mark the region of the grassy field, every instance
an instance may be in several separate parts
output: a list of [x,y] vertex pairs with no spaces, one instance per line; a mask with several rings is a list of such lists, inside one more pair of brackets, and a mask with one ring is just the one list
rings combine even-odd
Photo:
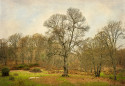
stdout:
[[[79,74],[69,74],[70,77],[61,77],[61,73],[51,73],[51,74],[44,70],[40,73],[33,73],[28,71],[20,70],[12,70],[14,71],[10,71],[10,76],[8,77],[2,77],[0,72],[0,86],[124,86],[125,84],[123,82],[125,79],[125,77],[121,77],[122,75],[122,73],[118,75],[118,80],[116,81],[112,80],[112,75],[106,75],[103,73],[101,73],[101,77],[99,78],[94,77],[93,75],[89,75],[85,73],[81,74],[77,75]],[[32,77],[37,77],[39,78],[29,79],[29,78]],[[10,78],[14,77],[14,79],[12,79]],[[110,76],[111,78],[111,79],[109,78]]]

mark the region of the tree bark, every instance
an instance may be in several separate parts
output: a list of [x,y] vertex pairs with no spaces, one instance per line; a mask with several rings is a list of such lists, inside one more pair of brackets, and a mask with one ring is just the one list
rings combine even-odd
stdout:
[[68,57],[66,56],[64,56],[64,74],[61,76],[65,77],[69,77],[68,72]]
[[116,72],[116,68],[115,57],[113,60],[113,57],[110,53],[110,55],[112,62],[114,73],[114,80],[117,80]]
[[116,73],[116,67],[117,66],[113,65],[114,73],[114,80],[117,80]]
[[101,68],[101,62],[100,64],[98,73],[100,74],[98,75],[100,78]]

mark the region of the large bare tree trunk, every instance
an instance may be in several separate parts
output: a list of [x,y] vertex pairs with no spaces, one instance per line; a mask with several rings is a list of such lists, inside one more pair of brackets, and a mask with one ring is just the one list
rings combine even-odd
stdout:
[[96,77],[100,77],[101,69],[101,63],[97,66]]
[[116,71],[116,64],[115,60],[117,59],[113,58],[113,57],[110,53],[110,55],[112,62],[113,69],[114,71],[113,70],[114,74],[114,80],[117,80]]
[[97,68],[94,61],[94,57],[93,59],[94,72],[95,76],[96,77],[100,77],[101,69],[101,65],[103,64],[99,63],[101,64],[97,64]]
[[99,72],[98,76],[100,77],[101,69],[101,64],[100,62],[99,68]]
[[64,74],[61,76],[68,77],[68,57],[66,55],[64,58]]
[[114,71],[114,80],[117,80],[116,71],[116,64],[113,60],[112,63]]
[[116,67],[114,65],[114,80],[117,80],[116,73]]

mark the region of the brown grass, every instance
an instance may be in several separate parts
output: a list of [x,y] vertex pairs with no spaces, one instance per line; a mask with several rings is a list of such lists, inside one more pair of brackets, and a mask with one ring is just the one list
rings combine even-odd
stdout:
[[[69,77],[64,77],[62,78],[61,75],[63,73],[57,72],[59,73],[53,72],[55,73],[50,72],[52,73],[47,73],[50,75],[39,77],[41,78],[31,79],[37,83],[43,84],[54,85],[58,86],[59,84],[64,82],[64,80],[59,80],[57,80],[61,78],[62,79],[66,79],[65,80],[66,81],[73,84],[77,86],[78,83],[82,83],[93,82],[105,82],[110,84],[111,85],[125,86],[125,85],[124,81],[119,82],[121,81],[115,81],[108,78],[104,78],[100,77],[99,78],[97,77],[93,77],[95,76],[84,72],[72,71],[71,73],[70,71]],[[17,72],[15,71],[20,72],[24,70],[22,70],[12,70],[12,72]],[[27,71],[26,71],[24,72],[31,73]],[[52,75],[53,74],[55,75]]]
[[51,85],[57,85],[62,82],[57,81],[57,76],[44,76],[37,79],[32,80],[38,83]]

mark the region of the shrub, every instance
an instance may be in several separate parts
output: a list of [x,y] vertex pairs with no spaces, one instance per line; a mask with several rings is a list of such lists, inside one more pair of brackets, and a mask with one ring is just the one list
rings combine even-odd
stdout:
[[28,64],[30,65],[24,64],[20,64],[18,65],[13,67],[12,69],[15,70],[20,70],[21,69],[28,70],[32,67],[35,67],[40,65],[36,63],[34,64]]
[[3,67],[5,68],[2,68],[2,76],[9,76],[9,71],[11,70],[7,67]]
[[30,64],[27,66],[32,67],[33,67],[33,64]]
[[16,66],[11,69],[18,70],[22,69],[29,66],[25,64],[20,64]]
[[27,66],[32,67],[39,66],[39,64],[37,63],[33,64],[30,64]]
[[27,67],[27,65],[25,64],[21,64],[17,66],[17,67],[21,69],[25,67]]
[[30,70],[30,67],[25,67],[22,69],[26,70]]
[[39,68],[35,68],[30,71],[31,72],[42,72]]
[[39,66],[39,64],[37,63],[35,63],[34,66]]

